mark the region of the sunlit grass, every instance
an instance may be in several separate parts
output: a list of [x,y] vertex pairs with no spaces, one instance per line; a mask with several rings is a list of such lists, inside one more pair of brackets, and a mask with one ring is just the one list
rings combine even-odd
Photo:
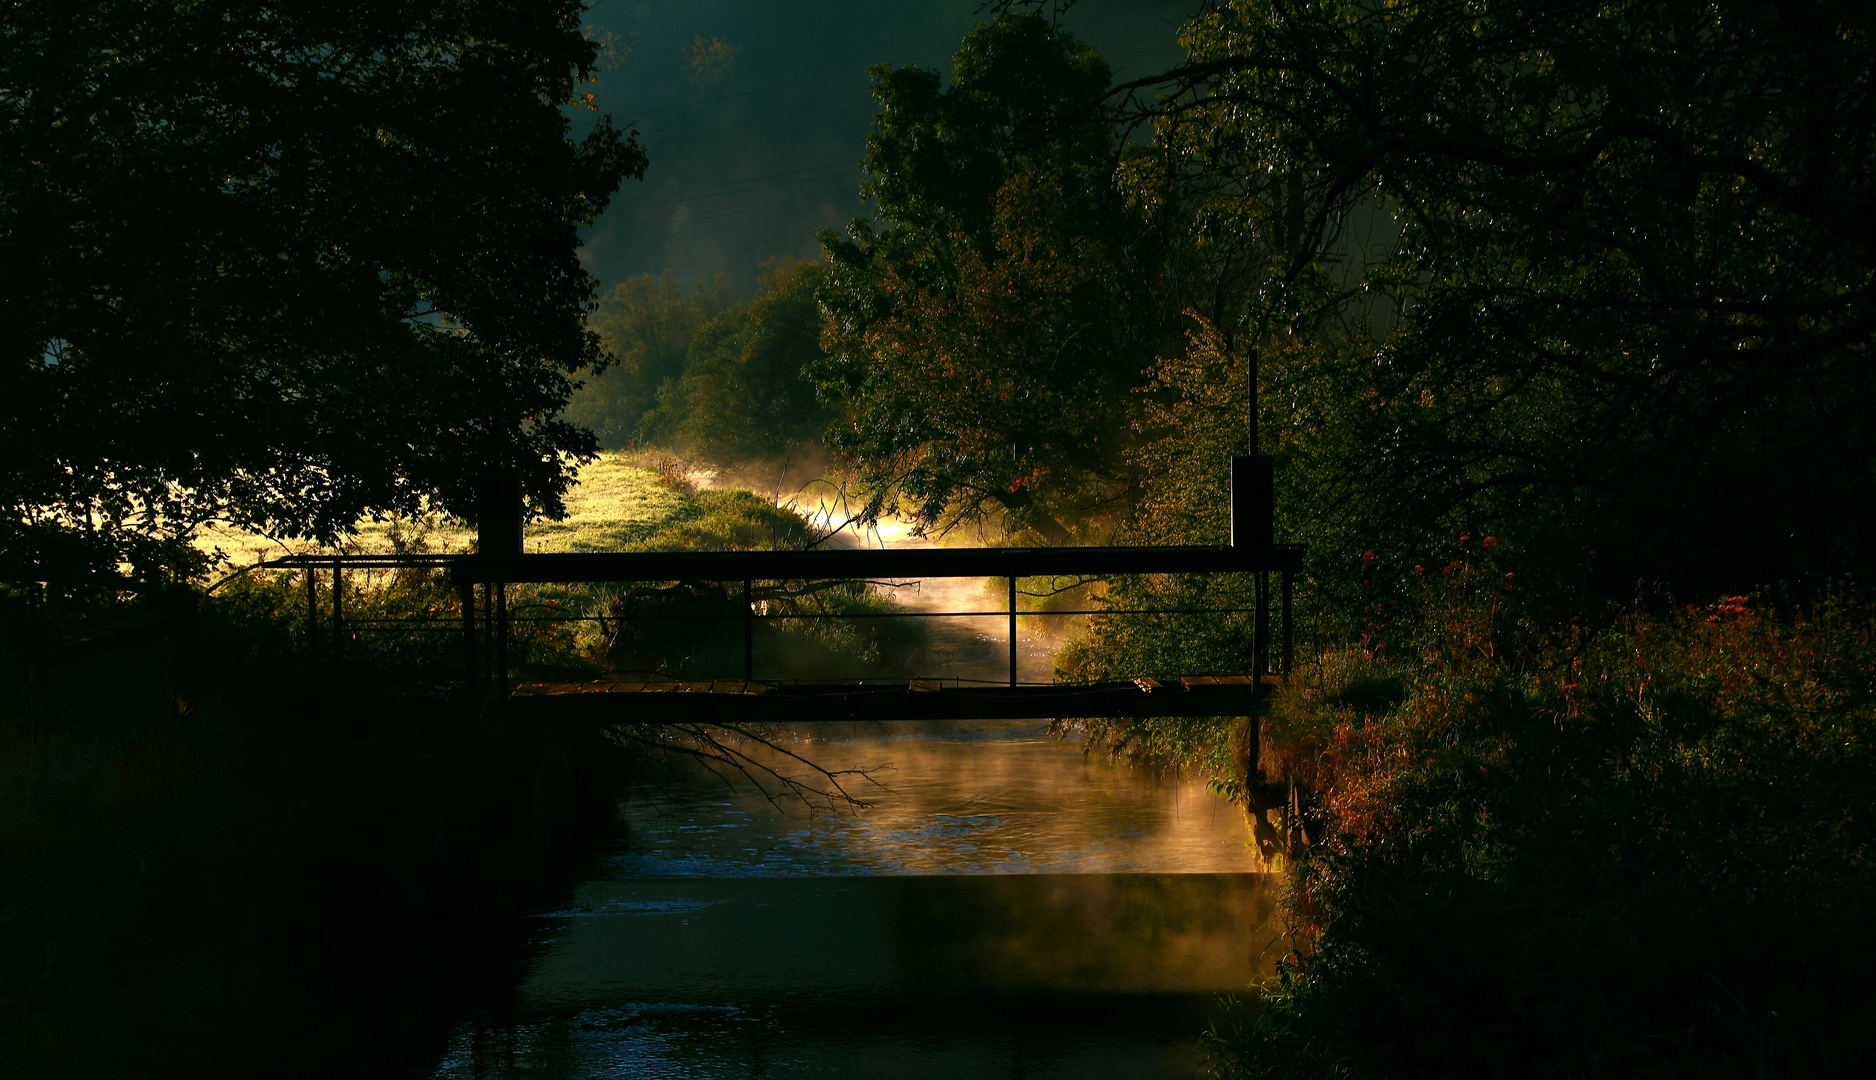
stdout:
[[[741,490],[696,490],[682,471],[664,467],[642,453],[606,452],[581,470],[565,501],[568,515],[561,521],[534,520],[525,528],[524,547],[530,553],[583,552],[625,550],[698,550],[785,546],[802,542],[807,536],[805,523],[794,515],[776,510],[767,499]],[[347,553],[389,553],[402,550],[444,554],[469,552],[474,549],[475,530],[452,517],[433,515],[416,519],[397,517],[363,522],[341,547]],[[235,567],[294,553],[330,553],[335,549],[294,541],[281,541],[215,523],[201,530],[196,542],[204,551],[221,551]]]

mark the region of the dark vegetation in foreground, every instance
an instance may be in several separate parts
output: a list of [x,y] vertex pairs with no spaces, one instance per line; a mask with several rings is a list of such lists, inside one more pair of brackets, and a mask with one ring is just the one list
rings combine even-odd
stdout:
[[[608,832],[625,759],[593,732],[519,732],[439,692],[385,683],[372,670],[397,658],[366,653],[337,680],[263,594],[212,597],[193,612],[81,656],[7,665],[0,715],[0,1074],[15,1078],[407,1075],[433,1062],[448,1026],[480,1000],[503,1000],[519,973],[502,959],[520,955],[513,914],[546,903],[589,846]],[[6,609],[9,644],[50,629],[16,604]]]
[[[1293,963],[1215,1042],[1218,1071],[1238,1075],[1833,1075],[1868,1057],[1870,992],[1849,966],[1870,951],[1871,607],[1829,583],[1870,569],[1875,331],[1869,202],[1874,9],[1867,2],[1203,4],[1181,30],[1188,66],[1118,87],[1106,62],[1028,4],[1010,0],[963,42],[950,76],[909,66],[872,72],[880,112],[864,158],[873,216],[822,236],[825,262],[777,268],[756,302],[641,280],[597,320],[622,378],[592,385],[590,425],[691,443],[698,454],[787,457],[824,425],[865,515],[893,513],[933,530],[987,519],[1015,539],[1217,543],[1226,457],[1249,450],[1278,458],[1278,534],[1310,545],[1304,599],[1321,650],[1268,718],[1257,769],[1232,723],[1110,725],[1092,734],[1149,757],[1204,761],[1259,820],[1259,841],[1289,855],[1298,928]],[[8,69],[44,103],[88,82],[163,88],[118,129],[40,109],[19,126],[34,169],[6,181],[11,264],[44,268],[8,340],[9,472],[0,476],[0,573],[62,596],[155,595],[204,571],[187,533],[208,516],[331,541],[368,511],[468,508],[482,464],[524,464],[530,508],[551,517],[594,435],[554,417],[578,379],[606,362],[571,239],[645,157],[607,124],[576,148],[561,115],[599,56],[567,1],[513,49],[470,3],[373,22],[301,21],[301,52],[282,56],[276,13],[140,22],[80,11],[95,33],[63,34],[70,5],[18,4]],[[0,1054],[103,1055],[163,1029],[154,1069],[319,1026],[343,1007],[279,976],[195,978],[161,943],[244,940],[228,972],[271,949],[322,972],[336,961],[264,920],[250,937],[210,934],[213,901],[272,890],[307,927],[330,915],[322,883],[364,881],[397,801],[306,828],[336,869],[307,883],[262,841],[291,832],[277,792],[322,792],[404,753],[360,720],[288,706],[318,669],[269,661],[265,688],[196,703],[80,709],[107,660],[41,681],[5,721],[5,1017]],[[1232,668],[1247,655],[1244,619],[1111,616],[1064,659],[1071,677]],[[300,124],[327,105],[297,95],[334,56],[366,63],[367,86],[402,87],[427,70],[425,95],[359,98],[356,124]],[[1115,606],[1246,606],[1243,580],[1110,582]],[[97,65],[195,55],[194,41],[222,42],[219,64],[149,83],[104,80]],[[302,127],[332,135],[295,161],[359,162],[366,171],[279,167],[259,132]],[[421,207],[482,207],[442,248],[406,234],[409,191]],[[495,173],[458,132],[484,130],[492,71],[515,158]],[[136,167],[185,185],[130,215],[105,198]],[[221,119],[256,83],[274,93],[270,123],[231,129]],[[478,124],[402,123],[441,100],[476,103]],[[351,209],[301,230],[309,183]],[[1253,446],[1242,424],[1254,360],[1263,427]],[[436,134],[381,157],[378,131]],[[434,777],[478,775],[475,742]],[[538,660],[590,649],[542,635]],[[203,634],[233,651],[266,633]],[[100,1050],[82,1036],[130,1015]],[[721,660],[720,640],[678,658]]]
[[[23,1077],[410,1075],[433,1065],[449,1026],[478,1006],[505,1007],[523,962],[514,916],[552,906],[575,866],[611,833],[619,793],[642,754],[678,754],[724,771],[755,768],[735,737],[685,724],[615,736],[594,730],[521,730],[462,693],[458,596],[440,570],[348,578],[343,605],[350,621],[342,660],[335,660],[329,621],[308,629],[301,575],[258,570],[231,577],[212,590],[180,589],[126,609],[18,591],[0,596],[0,871],[0,1075]],[[741,672],[740,624],[711,621],[732,598],[678,583],[660,586],[514,589],[510,613],[529,618],[598,611],[606,622],[517,622],[511,652],[517,679],[583,678],[608,670],[707,678]],[[810,616],[887,610],[892,602],[851,581],[816,589],[762,581],[769,604],[809,615],[758,637],[758,660],[831,676],[871,673],[917,642],[893,620],[861,620],[858,628]],[[647,547],[801,544],[802,519],[731,492],[641,538]],[[812,776],[762,777],[791,798],[838,798]],[[130,627],[88,649],[47,649],[71,631],[123,625]],[[331,580],[322,578],[317,595],[329,612]],[[699,618],[633,623],[643,614]]]
[[[1836,591],[1802,603],[1764,596],[1726,598],[1708,605],[1637,604],[1599,624],[1560,618],[1481,548],[1475,557],[1425,576],[1394,617],[1306,662],[1263,719],[1258,769],[1225,766],[1216,786],[1243,800],[1266,847],[1287,856],[1291,950],[1277,980],[1236,1005],[1210,1036],[1211,1070],[1219,1077],[1614,1076],[1847,1076],[1876,1053],[1876,989],[1867,978],[1876,896],[1876,604]],[[1192,759],[1230,748],[1229,732],[1183,722],[1143,723],[1096,732],[1148,756]]]
[[1408,648],[1372,659],[1353,651],[1316,666],[1271,713],[1265,766],[1309,792],[1292,905],[1301,952],[1258,1012],[1219,1040],[1226,1075],[1835,1076],[1855,1073],[1876,1048],[1866,959],[1876,951],[1876,607],[1835,594],[1782,610],[1768,598],[1738,597],[1656,616],[1633,611],[1606,629],[1534,623],[1520,597],[1463,581],[1464,567],[1425,592],[1425,625]]

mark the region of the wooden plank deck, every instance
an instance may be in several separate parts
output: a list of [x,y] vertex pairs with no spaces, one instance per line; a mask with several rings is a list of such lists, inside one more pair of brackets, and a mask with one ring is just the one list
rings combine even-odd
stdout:
[[1260,683],[1248,675],[1201,675],[1169,680],[1143,678],[1125,682],[1089,684],[973,685],[938,680],[892,680],[843,684],[746,681],[637,681],[605,679],[581,683],[539,683],[517,686],[508,705],[519,716],[543,721],[609,724],[682,722],[781,723],[828,721],[1182,717],[1248,715],[1255,711],[1257,698],[1270,692],[1279,680],[1268,675]]

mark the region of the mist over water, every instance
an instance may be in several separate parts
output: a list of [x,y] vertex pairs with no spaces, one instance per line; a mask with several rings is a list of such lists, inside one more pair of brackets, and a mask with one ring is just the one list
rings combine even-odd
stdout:
[[565,909],[540,915],[534,960],[510,1011],[463,1027],[435,1074],[438,1078],[531,1076],[1191,1077],[1212,1000],[1270,972],[1280,948],[1272,921],[1277,892],[1259,865],[1241,814],[1193,780],[1132,769],[1047,737],[1039,722],[929,724],[890,722],[835,727],[807,725],[774,733],[785,749],[830,767],[867,769],[874,783],[850,778],[850,789],[873,804],[852,814],[808,813],[793,804],[772,805],[745,784],[732,788],[684,763],[651,777],[623,803],[624,837]]
[[[639,274],[672,270],[686,284],[727,270],[745,297],[752,293],[759,265],[776,256],[818,258],[817,229],[842,226],[866,210],[858,194],[863,143],[875,110],[864,69],[871,65],[911,63],[948,72],[950,57],[978,17],[979,0],[883,4],[847,0],[786,4],[733,0],[604,0],[587,13],[594,38],[611,42],[612,54],[595,89],[599,108],[623,127],[637,129],[651,159],[644,182],[627,182],[604,217],[585,233],[584,260],[606,287]],[[1192,3],[1131,0],[1081,0],[1063,24],[1099,49],[1123,79],[1173,66],[1182,56],[1173,36]],[[576,134],[596,114],[574,111]]]

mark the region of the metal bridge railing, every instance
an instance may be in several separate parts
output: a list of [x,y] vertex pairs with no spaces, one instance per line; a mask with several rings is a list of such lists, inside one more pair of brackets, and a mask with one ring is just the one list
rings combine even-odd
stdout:
[[[1009,686],[1017,687],[1017,617],[1135,614],[1249,614],[1253,616],[1252,674],[1289,674],[1293,652],[1293,580],[1301,565],[1302,547],[1270,545],[1250,550],[1231,547],[1116,547],[825,551],[629,552],[542,554],[494,557],[477,555],[300,555],[271,560],[266,567],[304,572],[310,637],[319,638],[318,573],[331,573],[329,620],[334,661],[342,660],[346,635],[357,630],[454,628],[462,634],[465,683],[472,689],[479,685],[479,636],[484,637],[497,694],[509,691],[509,631],[511,624],[589,621],[741,621],[744,679],[753,682],[755,626],[762,621],[800,619],[884,619],[1007,616]],[[756,581],[865,581],[964,577],[1002,578],[1008,585],[1004,611],[940,612],[758,613],[755,601]],[[1253,573],[1254,599],[1250,608],[1095,608],[1018,612],[1019,578],[1076,576],[1093,579],[1123,575],[1213,573]],[[726,613],[528,616],[509,614],[509,585],[654,582],[742,583],[739,609]],[[343,583],[348,571],[448,569],[460,605],[455,618],[347,619]],[[1280,626],[1273,642],[1269,616],[1275,599]],[[1271,575],[1279,575],[1274,596]]]

